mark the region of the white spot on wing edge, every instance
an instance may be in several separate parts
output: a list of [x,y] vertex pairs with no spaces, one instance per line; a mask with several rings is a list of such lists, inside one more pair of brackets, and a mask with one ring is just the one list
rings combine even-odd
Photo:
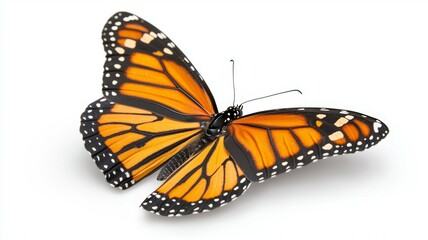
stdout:
[[322,148],[322,149],[327,150],[331,150],[333,147],[333,145],[329,143],[325,144]]
[[328,136],[331,141],[334,141],[340,139],[344,137],[343,133],[341,131],[337,131],[333,133]]
[[118,52],[120,54],[124,54],[125,52],[125,50],[121,47],[117,47],[115,48],[116,52]]
[[337,127],[341,127],[347,123],[348,123],[348,119],[343,117],[341,117],[333,124]]
[[380,122],[374,122],[373,125],[374,132],[377,133],[379,132],[379,128],[383,126],[382,125]]
[[132,49],[136,47],[136,41],[132,39],[126,39],[124,43],[124,46],[128,48],[131,48]]
[[163,33],[161,32],[157,34],[160,39],[165,39],[166,37],[167,36]]
[[164,48],[163,51],[167,54],[171,55],[174,53],[168,48]]
[[125,17],[122,19],[126,22],[133,21],[140,19],[138,17],[134,15],[129,15],[131,16]]
[[166,44],[171,48],[174,48],[175,46],[176,45],[172,42]]
[[316,117],[320,119],[322,119],[326,117],[326,115],[324,114],[317,114]]
[[345,118],[349,120],[351,120],[355,117],[351,115],[350,115],[346,115]]
[[148,44],[155,38],[149,34],[145,33],[144,33],[142,37],[140,39],[141,42]]
[[149,33],[153,38],[157,38],[157,34],[152,31]]

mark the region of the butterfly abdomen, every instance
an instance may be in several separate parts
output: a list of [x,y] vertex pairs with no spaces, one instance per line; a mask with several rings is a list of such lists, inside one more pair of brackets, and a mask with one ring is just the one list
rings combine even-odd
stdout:
[[187,160],[192,156],[197,153],[201,151],[210,141],[206,141],[203,137],[201,141],[193,143],[186,147],[182,150],[169,159],[165,165],[162,168],[159,173],[157,177],[157,180],[162,181],[166,179]]

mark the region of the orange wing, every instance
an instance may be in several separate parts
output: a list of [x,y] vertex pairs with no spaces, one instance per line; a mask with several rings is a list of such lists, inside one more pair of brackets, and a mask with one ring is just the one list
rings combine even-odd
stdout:
[[166,216],[175,216],[199,213],[211,210],[232,201],[242,194],[249,187],[250,182],[231,158],[224,146],[224,136],[212,142],[199,153],[191,158],[178,169],[152,194],[141,204],[143,208],[154,213]]
[[102,33],[104,48],[107,54],[104,67],[103,90],[105,97],[89,105],[82,115],[81,132],[85,141],[85,147],[91,154],[97,165],[105,175],[107,181],[116,187],[127,188],[153,172],[177,154],[181,156],[180,152],[198,144],[202,135],[201,125],[209,120],[217,110],[212,94],[203,80],[192,64],[166,35],[147,22],[132,14],[124,12],[119,12],[111,17],[106,24]]
[[104,96],[115,102],[156,112],[169,117],[181,120],[200,118],[207,120],[213,114],[218,113],[212,94],[196,69],[172,41],[163,33],[146,21],[132,14],[124,12],[119,12],[110,18],[102,32],[107,61],[104,66],[103,89]]
[[284,109],[262,112],[243,117],[232,122],[228,129],[225,144],[232,157],[251,181],[263,181],[276,175],[321,159],[330,156],[361,151],[375,145],[388,134],[388,127],[380,121],[362,114],[349,111],[332,109],[300,108],[298,109]]
[[83,136],[86,148],[90,153],[96,164],[104,174],[107,180],[112,186],[125,189],[131,186],[138,181],[155,171],[173,156],[192,143],[199,142],[202,133],[199,122],[187,122],[171,119],[143,109],[131,107],[109,101],[105,98],[101,98],[88,106],[88,107],[81,117],[81,126],[80,130]]

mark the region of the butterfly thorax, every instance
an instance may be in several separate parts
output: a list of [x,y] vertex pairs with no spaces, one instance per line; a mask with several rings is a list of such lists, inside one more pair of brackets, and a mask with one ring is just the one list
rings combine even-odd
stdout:
[[171,174],[188,159],[195,154],[199,153],[203,149],[211,142],[215,140],[222,135],[226,134],[226,129],[229,124],[234,120],[242,117],[242,106],[232,106],[228,107],[226,111],[213,115],[211,121],[209,122],[202,123],[202,128],[205,134],[199,141],[191,143],[182,150],[170,158],[160,172],[157,179],[160,180],[165,180]]
[[242,117],[242,106],[231,106],[226,109],[228,110],[215,114],[212,118],[206,129],[205,133],[208,138],[212,140],[213,140],[223,134],[224,134],[227,127],[232,121],[241,117]]

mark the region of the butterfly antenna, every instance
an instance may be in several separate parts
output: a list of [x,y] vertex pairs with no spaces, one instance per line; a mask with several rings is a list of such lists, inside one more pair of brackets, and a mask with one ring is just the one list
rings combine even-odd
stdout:
[[229,61],[232,62],[232,75],[233,91],[233,105],[231,106],[235,106],[235,99],[236,93],[235,88],[234,73],[234,60],[232,59]]
[[289,90],[276,93],[269,95],[256,98],[245,101],[240,104],[241,106],[246,103],[253,101],[262,99],[278,95],[292,92],[297,92],[301,94],[303,93],[301,91],[297,89],[292,89],[294,90]]

